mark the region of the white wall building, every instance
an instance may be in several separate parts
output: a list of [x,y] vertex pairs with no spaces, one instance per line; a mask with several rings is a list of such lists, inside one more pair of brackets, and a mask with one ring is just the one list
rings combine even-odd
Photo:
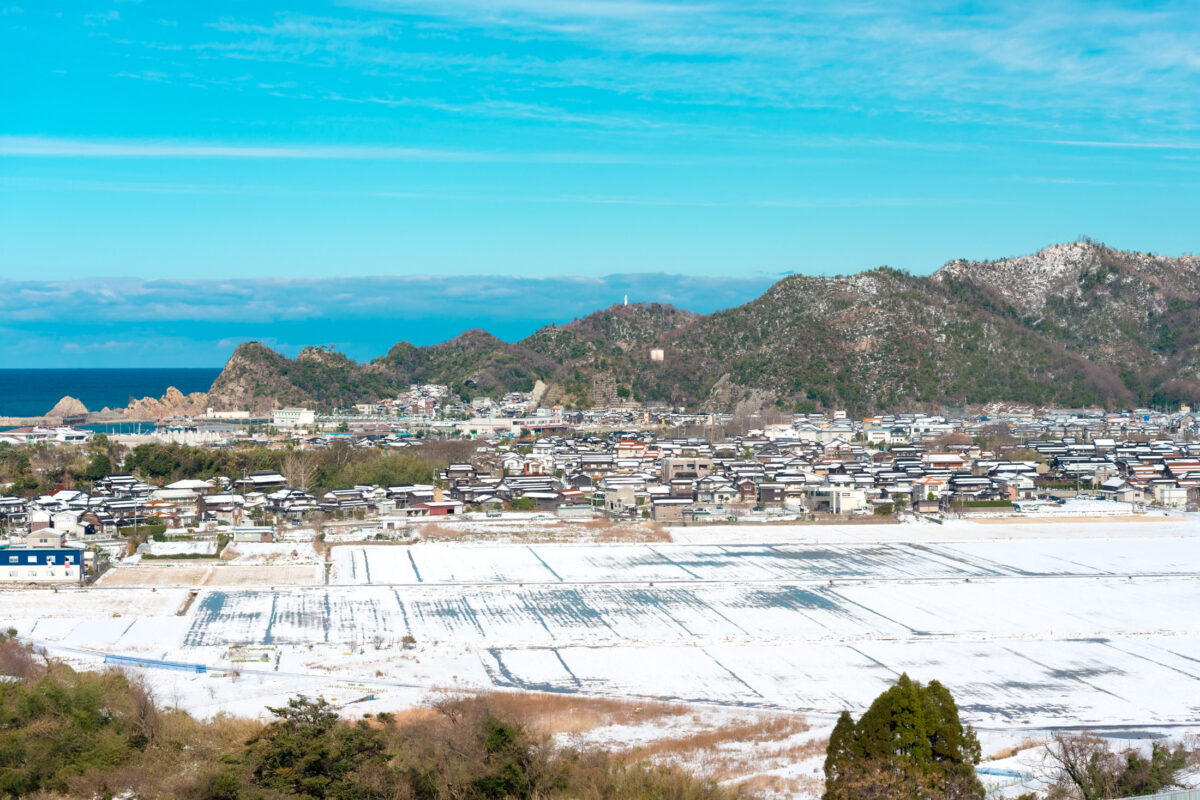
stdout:
[[307,427],[315,424],[315,413],[312,409],[300,408],[282,408],[273,410],[272,425],[277,428],[290,428]]

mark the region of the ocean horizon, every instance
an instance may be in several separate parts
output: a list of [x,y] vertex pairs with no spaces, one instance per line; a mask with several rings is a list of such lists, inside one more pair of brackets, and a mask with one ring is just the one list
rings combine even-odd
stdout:
[[221,371],[221,367],[206,368],[41,368],[0,369],[0,417],[28,417],[45,415],[64,396],[76,397],[91,411],[99,411],[105,407],[122,408],[128,405],[130,398],[161,397],[172,385],[185,394],[207,391]]

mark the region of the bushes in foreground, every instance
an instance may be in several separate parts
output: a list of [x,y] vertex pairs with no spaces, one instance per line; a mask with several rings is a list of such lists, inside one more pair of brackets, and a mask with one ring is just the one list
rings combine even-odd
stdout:
[[146,749],[158,731],[159,713],[145,688],[118,673],[78,673],[65,665],[40,660],[13,640],[1,642],[0,668],[17,679],[0,682],[0,797],[21,797],[40,790],[68,792],[76,779],[89,773],[102,773],[124,764]]
[[78,672],[65,665],[44,659],[9,637],[0,641],[0,697],[0,798],[130,797],[193,800],[439,800],[444,797],[459,800],[654,798],[665,800],[725,800],[734,794],[674,767],[626,762],[605,751],[580,751],[557,747],[546,738],[531,735],[521,721],[485,696],[447,699],[400,721],[388,713],[350,723],[325,701],[296,698],[274,711],[271,723],[224,717],[201,723],[181,711],[159,709],[143,685],[119,672]]
[[445,700],[433,706],[432,713],[401,725],[389,714],[351,723],[341,720],[325,702],[296,698],[283,708],[273,709],[276,719],[249,740],[240,753],[227,757],[225,767],[206,776],[194,797],[198,800],[240,800],[244,798],[313,798],[317,800],[368,800],[460,798],[464,800],[505,800],[509,798],[577,798],[581,800],[608,798],[658,798],[684,800],[723,800],[732,794],[673,767],[624,763],[604,751],[583,752],[555,747],[546,739],[532,737],[518,721],[503,718],[486,696]]

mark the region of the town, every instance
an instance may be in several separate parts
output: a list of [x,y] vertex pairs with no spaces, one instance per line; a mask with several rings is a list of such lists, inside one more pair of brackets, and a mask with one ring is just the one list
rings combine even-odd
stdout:
[[[528,394],[514,393],[498,401],[451,402],[446,387],[424,384],[396,398],[323,416],[304,408],[285,408],[258,422],[173,420],[148,434],[109,435],[71,427],[27,427],[0,432],[0,449],[90,449],[96,441],[212,448],[226,451],[252,447],[292,453],[292,469],[256,470],[237,475],[132,475],[104,456],[111,470],[87,480],[60,472],[50,477],[53,491],[0,495],[0,525],[8,537],[9,583],[82,582],[139,551],[154,553],[155,541],[196,541],[201,553],[216,542],[268,541],[333,531],[343,540],[413,537],[428,518],[498,519],[503,517],[624,520],[679,525],[798,521],[806,522],[929,520],[990,516],[1117,515],[1195,511],[1200,498],[1200,417],[1185,406],[1177,411],[1017,410],[960,418],[909,413],[850,419],[844,413],[800,414],[766,423],[762,417],[622,409],[573,412],[535,407]],[[463,461],[443,465],[430,483],[334,486],[315,494],[305,455],[335,447],[358,452],[413,452],[448,439],[460,440]]]

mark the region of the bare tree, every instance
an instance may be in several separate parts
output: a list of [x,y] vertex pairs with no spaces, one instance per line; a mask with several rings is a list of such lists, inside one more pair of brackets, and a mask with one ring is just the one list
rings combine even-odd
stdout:
[[1083,800],[1103,800],[1114,796],[1122,768],[1122,762],[1119,756],[1114,754],[1105,740],[1088,732],[1077,734],[1059,734],[1047,748],[1047,755],[1058,782],[1074,788],[1076,795]]
[[354,451],[349,442],[344,439],[338,439],[325,448],[323,454],[322,453],[325,464],[335,472],[338,471],[352,460],[354,455]]
[[291,451],[283,460],[281,466],[281,472],[287,480],[290,487],[302,492],[308,492],[312,485],[315,477],[317,466],[316,461],[311,452],[303,451]]

